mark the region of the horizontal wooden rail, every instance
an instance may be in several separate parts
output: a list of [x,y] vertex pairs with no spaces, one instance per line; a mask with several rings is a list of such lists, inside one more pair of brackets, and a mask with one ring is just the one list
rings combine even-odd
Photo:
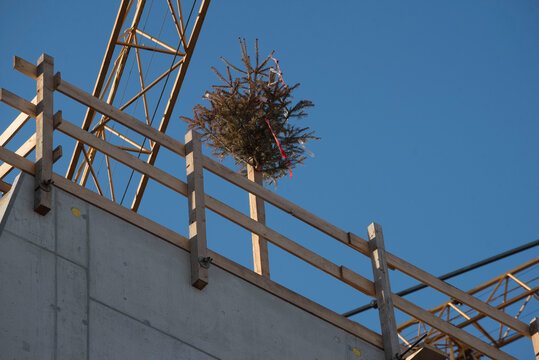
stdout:
[[[20,113],[4,132],[0,136],[0,146],[5,146],[17,133],[26,123],[31,117],[25,113]],[[35,105],[37,100],[37,96],[30,102]]]
[[185,145],[178,141],[128,114],[123,112],[109,104],[91,95],[62,79],[59,72],[55,77],[56,90],[69,97],[77,101],[114,120],[132,130],[146,137],[151,140],[156,142],[175,153],[185,157]]
[[15,94],[14,94],[7,90],[2,88],[0,91],[0,101],[5,103],[18,110],[31,116],[35,118],[36,116],[36,105],[29,101]]
[[[16,154],[22,156],[22,157],[26,157],[35,149],[36,145],[36,134],[34,133],[24,144],[15,151]],[[7,176],[14,168],[13,166],[7,163],[5,163],[0,166],[0,180]]]

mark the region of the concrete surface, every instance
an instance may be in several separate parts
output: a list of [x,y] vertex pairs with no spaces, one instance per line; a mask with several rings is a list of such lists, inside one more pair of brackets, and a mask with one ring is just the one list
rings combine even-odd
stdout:
[[346,360],[383,359],[383,352],[342,330],[217,267],[210,267],[211,282],[202,292],[190,287],[190,270],[188,253],[112,215],[53,187],[54,208],[44,217],[33,212],[33,178],[22,174],[11,189],[0,201],[0,360],[53,359],[177,360],[182,359],[341,359]]

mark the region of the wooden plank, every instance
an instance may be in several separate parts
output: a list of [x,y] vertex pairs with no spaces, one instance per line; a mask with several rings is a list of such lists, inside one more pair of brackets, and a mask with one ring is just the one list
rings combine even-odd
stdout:
[[[26,122],[32,117],[25,113],[20,113],[15,119],[8,127],[0,136],[0,146],[5,146],[17,133],[26,123]],[[37,102],[37,97],[33,97],[35,98],[31,101],[34,106]]]
[[367,241],[356,235],[352,233],[348,233],[348,242],[349,246],[353,248],[364,255],[369,256],[370,258],[369,246]]
[[380,322],[386,360],[392,360],[399,357],[400,352],[399,343],[397,333],[397,329],[394,311],[389,278],[389,271],[387,265],[385,248],[382,227],[376,223],[371,223],[368,228],[369,242],[369,248],[373,273],[374,284],[378,311]]
[[422,321],[445,334],[467,345],[481,353],[493,359],[508,360],[516,360],[515,358],[504,352],[486,343],[463,330],[458,328],[451,324],[441,319],[428,311],[423,309],[412,303],[392,293],[392,295],[394,306],[411,316]]
[[16,56],[14,56],[13,61],[13,68],[18,71],[36,80],[38,79],[38,75],[37,66],[32,63],[25,60]]
[[[2,88],[0,91],[0,101],[34,118],[36,117],[37,112],[36,105],[17,95],[12,93],[7,90]],[[40,100],[36,99],[36,103]]]
[[202,159],[202,151],[201,134],[191,130],[185,135],[186,159],[187,187],[189,225],[191,272],[191,283],[193,287],[202,290],[208,283],[208,269],[210,259],[207,254],[206,224],[205,211],[205,198]]
[[34,202],[34,211],[41,215],[45,215],[50,211],[52,204],[52,194],[51,190],[53,158],[53,134],[54,128],[53,113],[54,73],[54,58],[43,53],[38,60],[37,71],[37,91],[36,142],[35,155],[36,163],[35,167]]
[[156,181],[173,190],[187,197],[187,184],[167,173],[119,149],[115,146],[106,142],[101,139],[63,119],[62,123],[58,126],[58,130],[78,140],[83,143],[92,147],[105,154],[106,154],[125,165],[141,173],[146,174]]
[[509,327],[525,336],[530,337],[529,329],[527,325],[519,320],[514,318],[507,314],[494,308],[490,305],[459,289],[447,283],[403,260],[394,255],[387,253],[387,262],[404,273],[457,300],[462,303],[467,305],[497,321]]
[[356,273],[345,266],[341,266],[341,277],[342,281],[348,284],[366,295],[373,297],[376,297],[374,283],[366,278]]
[[133,212],[126,208],[104,197],[100,196],[92,191],[77,184],[55,173],[53,175],[54,185],[63,190],[86,201],[91,204],[96,206],[110,213],[123,219],[132,224],[177,246],[189,251],[189,240],[183,236],[138,214]]
[[[17,149],[15,153],[23,157],[27,157],[35,148],[36,144],[36,134],[33,134],[22,146]],[[0,166],[0,180],[5,178],[14,168],[13,166],[7,163],[5,163]]]
[[8,192],[11,189],[12,185],[5,182],[0,180],[0,192],[4,193],[4,194]]
[[35,173],[34,166],[34,162],[31,161],[3,147],[0,147],[0,160],[6,163],[10,164],[23,171],[32,175],[36,174]]
[[107,116],[134,131],[158,143],[185,158],[185,145],[169,136],[149,126],[145,123],[101,100],[88,94],[82,90],[62,79],[58,73],[56,77],[57,86],[57,90],[67,96]]
[[257,222],[238,211],[206,194],[205,200],[206,206],[214,212],[235,223],[249,231],[254,232],[265,238],[273,244],[301,259],[319,269],[336,278],[340,278],[340,267],[332,262],[293,241],[273,230]]
[[211,172],[219,176],[241,188],[261,198],[287,213],[297,218],[339,241],[348,245],[348,233],[344,231],[332,224],[320,218],[286,199],[234,172],[223,165],[205,156],[204,161],[204,167]]
[[[252,245],[253,255],[254,271],[259,274],[270,279],[270,274],[268,250],[267,240],[255,233],[252,233]],[[264,203],[262,199],[249,192],[250,215],[253,220],[265,225],[266,221]],[[260,172],[255,170],[253,166],[249,165],[247,167],[248,179],[253,182],[257,183],[258,185],[263,186],[263,174]]]

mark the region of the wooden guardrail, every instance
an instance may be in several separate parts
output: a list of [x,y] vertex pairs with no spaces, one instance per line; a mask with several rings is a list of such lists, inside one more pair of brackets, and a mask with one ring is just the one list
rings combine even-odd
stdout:
[[[45,83],[51,92],[57,91],[119,123],[177,154],[187,158],[187,183],[144,161],[80,128],[63,118],[61,111],[52,116],[52,95],[43,97],[39,95],[31,102],[5,90],[0,90],[0,100],[22,112],[0,137],[0,158],[10,167],[15,167],[35,176],[39,184],[48,182],[114,214],[178,246],[191,251],[192,261],[192,284],[201,289],[208,281],[207,266],[210,258],[217,265],[283,298],[383,349],[382,336],[290,291],[262,276],[256,274],[211,251],[206,249],[204,208],[207,208],[350,286],[371,297],[376,297],[377,289],[372,281],[346,267],[336,264],[261,223],[204,193],[203,168],[258,197],[364,255],[374,260],[369,249],[369,241],[341,229],[202,154],[199,136],[192,131],[186,138],[188,146],[129,115],[62,79],[59,72],[51,78],[52,84]],[[110,157],[178,193],[188,197],[189,208],[190,240],[52,172],[53,157],[52,152],[52,131],[47,129],[54,129]],[[384,252],[384,260],[389,268],[396,269],[493,319],[513,329],[523,336],[531,337],[528,325],[460,290],[390,253]],[[512,359],[514,358],[401,297],[391,293],[392,304],[398,309],[488,356],[495,359]],[[27,121],[29,117],[36,118],[37,126],[45,129],[40,132],[17,152],[10,151],[3,147]],[[48,70],[15,56],[14,69],[39,81]],[[43,152],[36,163],[25,158],[28,154],[28,148],[41,147]],[[0,183],[0,191],[8,189],[10,184]],[[42,111],[44,105],[50,115],[43,117]],[[49,166],[51,170],[50,179],[47,174]],[[43,156],[45,151],[51,155]]]

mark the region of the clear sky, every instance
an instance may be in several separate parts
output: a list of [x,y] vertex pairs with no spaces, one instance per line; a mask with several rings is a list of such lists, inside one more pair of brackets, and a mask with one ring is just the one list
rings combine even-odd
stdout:
[[[539,238],[539,1],[340,1],[212,1],[171,122],[169,134],[182,140],[187,127],[177,116],[190,116],[205,90],[218,81],[208,67],[221,67],[219,56],[238,62],[240,56],[237,37],[246,37],[251,44],[259,38],[262,54],[275,50],[287,83],[302,83],[296,93],[297,99],[310,99],[316,104],[306,122],[323,140],[307,145],[316,156],[293,171],[293,179],[281,179],[276,192],[345,230],[366,237],[366,227],[374,220],[383,226],[387,250],[438,276],[444,273]],[[120,1],[75,1],[31,0],[25,1],[3,1],[1,15],[0,85],[31,100],[35,93],[35,82],[12,70],[13,54],[34,62],[43,51],[55,57],[55,68],[68,81],[88,91],[92,91]],[[270,253],[273,279],[340,313],[364,304],[367,298],[272,247]],[[268,225],[339,264],[347,265],[371,278],[369,260],[273,209],[268,207]],[[172,195],[157,184],[149,185],[140,213],[187,235],[186,200]],[[244,265],[251,266],[249,233],[210,214],[208,218],[209,246]],[[539,255],[537,248],[451,281],[466,290]],[[207,175],[207,192],[248,212],[247,195]],[[184,178],[183,161],[164,152],[157,165]],[[531,358],[531,341],[525,340],[505,349],[521,359]],[[446,299],[427,291],[411,299],[426,307],[436,305]],[[393,290],[400,290],[416,282],[391,272]],[[379,329],[375,312],[354,318],[373,329]],[[80,125],[84,109],[66,106],[70,121]],[[64,146],[64,157],[54,169],[63,175],[73,148]],[[3,130],[17,113],[2,104]],[[149,21],[159,25],[163,14],[157,4]],[[526,323],[534,316],[531,310],[521,318]]]

